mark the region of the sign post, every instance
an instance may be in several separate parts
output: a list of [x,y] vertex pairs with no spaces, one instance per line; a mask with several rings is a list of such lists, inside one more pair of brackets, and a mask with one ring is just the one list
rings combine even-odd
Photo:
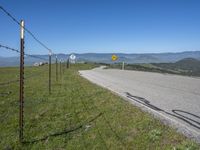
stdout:
[[123,60],[122,65],[122,70],[124,70],[124,65],[125,65]]

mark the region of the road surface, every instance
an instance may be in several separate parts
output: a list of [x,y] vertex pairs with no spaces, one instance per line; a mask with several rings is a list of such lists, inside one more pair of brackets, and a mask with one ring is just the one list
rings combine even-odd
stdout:
[[194,139],[200,143],[200,78],[188,77],[184,76],[155,73],[146,72],[138,71],[132,71],[112,69],[104,69],[102,67],[91,70],[79,71],[80,75],[92,82],[110,90],[116,93],[125,99],[129,101],[143,110],[147,111],[155,116],[165,123],[177,129],[178,131],[183,133],[187,136]]

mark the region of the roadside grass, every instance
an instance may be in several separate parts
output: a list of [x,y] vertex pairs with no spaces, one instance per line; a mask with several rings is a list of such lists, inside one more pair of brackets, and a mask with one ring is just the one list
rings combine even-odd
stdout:
[[[125,70],[129,70],[144,71],[151,72],[166,73],[171,74],[184,75],[188,75],[186,74],[182,74],[184,73],[180,70],[175,70],[163,68],[157,66],[153,64],[125,64]],[[122,69],[121,64],[117,63],[115,64],[107,64],[108,67],[107,68],[121,69],[121,67]]]
[[[199,77],[200,75],[200,70],[197,64],[193,64],[189,62],[184,62],[184,64],[180,63],[149,63],[131,64],[125,64],[125,70],[134,70],[139,71],[154,72],[166,74],[172,74],[184,76],[188,76]],[[105,64],[107,69],[111,68],[116,69],[122,69],[122,64],[120,63],[116,63],[112,64]]]
[[[71,66],[70,69],[66,69],[60,78],[60,71],[59,74],[58,82],[56,81],[55,64],[52,68],[52,92],[50,96],[48,93],[48,66],[34,67],[26,67],[25,70],[26,77],[30,77],[25,80],[25,110],[24,143],[20,144],[18,141],[18,120],[19,108],[18,104],[19,94],[18,96],[19,90],[18,82],[7,85],[1,86],[0,93],[5,93],[10,91],[10,94],[5,94],[0,96],[0,149],[81,149],[114,149],[133,149],[144,150],[148,149],[152,150],[157,149],[163,150],[164,149],[188,149],[193,150],[200,149],[199,145],[183,136],[172,129],[162,124],[159,120],[155,119],[150,115],[142,111],[128,102],[108,91],[91,83],[80,76],[79,77],[78,70],[86,69],[90,69],[96,66],[89,64],[77,64]],[[0,83],[15,79],[19,76],[18,72],[18,68],[0,68]]]

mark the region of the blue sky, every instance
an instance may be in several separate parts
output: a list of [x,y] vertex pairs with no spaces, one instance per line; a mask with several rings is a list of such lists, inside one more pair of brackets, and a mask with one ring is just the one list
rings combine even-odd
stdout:
[[[32,31],[39,39],[54,51],[54,53],[69,53],[73,52],[80,53],[92,52],[101,53],[114,53],[118,52],[131,53],[144,53],[175,52],[200,50],[200,0],[16,0],[0,0],[0,5],[1,5],[10,12],[19,20],[24,18],[26,27]],[[16,48],[19,48],[19,27],[0,10],[0,43]],[[26,40],[25,47],[27,53],[47,54],[48,52],[38,44],[26,33]],[[13,53],[4,52],[0,51],[0,56],[11,55]]]

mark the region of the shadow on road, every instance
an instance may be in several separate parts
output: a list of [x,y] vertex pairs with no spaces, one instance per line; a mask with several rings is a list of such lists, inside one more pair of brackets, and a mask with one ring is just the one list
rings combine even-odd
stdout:
[[[172,113],[166,111],[151,104],[150,105],[150,101],[146,100],[146,99],[141,97],[135,96],[127,92],[125,92],[126,96],[131,99],[139,103],[148,107],[149,108],[153,109],[153,110],[162,112],[169,115],[177,118],[181,120],[198,129],[200,129],[200,122],[196,120],[192,119],[195,118],[200,119],[200,116],[196,115],[186,111],[180,110],[172,110]],[[190,116],[192,117],[189,117]]]

